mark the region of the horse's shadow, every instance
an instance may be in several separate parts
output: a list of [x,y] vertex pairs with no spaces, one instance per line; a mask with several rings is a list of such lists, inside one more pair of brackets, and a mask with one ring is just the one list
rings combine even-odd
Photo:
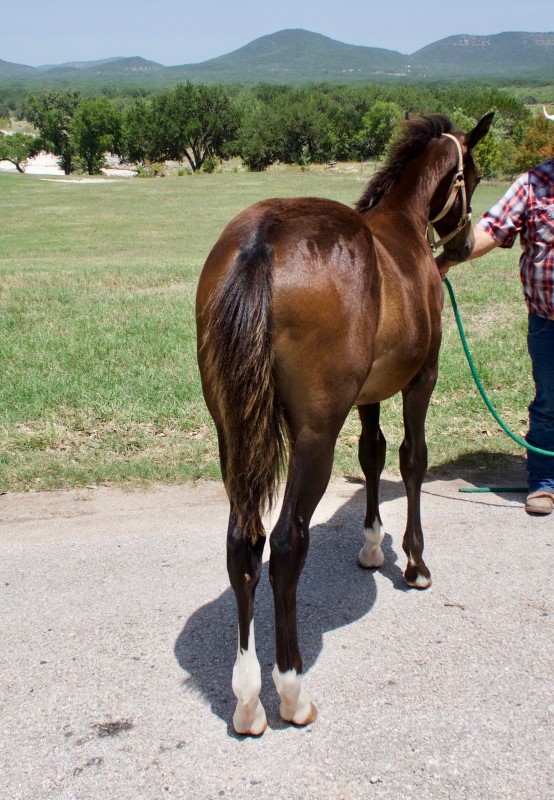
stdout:
[[[298,615],[299,639],[305,673],[315,663],[322,649],[323,634],[354,622],[372,610],[376,597],[376,586],[373,571],[360,569],[356,564],[357,554],[363,542],[363,520],[365,512],[365,490],[361,487],[350,500],[335,512],[331,519],[311,529],[309,554],[298,588]],[[223,720],[229,721],[234,710],[235,700],[231,690],[231,673],[237,649],[237,624],[234,592],[229,588],[213,601],[203,606],[192,614],[177,639],[174,650],[178,663],[188,674],[185,683],[189,689],[200,693],[209,703],[212,711]],[[256,645],[262,672],[262,687],[261,698],[267,712],[269,724],[275,729],[284,726],[277,714],[277,697],[271,677],[274,660],[274,620],[273,599],[268,577],[268,562],[265,562],[256,595],[255,624]],[[387,533],[382,544],[386,562],[379,572],[391,581],[395,588],[402,591],[407,589],[390,537]],[[392,500],[404,494],[404,486],[399,483],[381,480],[380,501]],[[230,725],[229,734],[234,735]]]

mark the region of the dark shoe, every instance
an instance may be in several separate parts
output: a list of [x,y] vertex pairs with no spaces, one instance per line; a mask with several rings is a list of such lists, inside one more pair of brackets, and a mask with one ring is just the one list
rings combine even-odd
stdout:
[[548,515],[553,512],[554,504],[554,492],[542,490],[532,492],[528,495],[525,507],[526,512],[531,515]]

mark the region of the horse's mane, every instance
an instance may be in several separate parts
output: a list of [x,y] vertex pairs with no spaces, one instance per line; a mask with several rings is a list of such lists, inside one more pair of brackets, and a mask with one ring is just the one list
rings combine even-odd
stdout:
[[413,119],[406,119],[401,122],[402,133],[391,151],[386,164],[370,181],[355,206],[356,210],[363,213],[376,206],[398,180],[408,163],[422,153],[429,143],[443,134],[457,130],[451,121],[442,114],[432,114]]

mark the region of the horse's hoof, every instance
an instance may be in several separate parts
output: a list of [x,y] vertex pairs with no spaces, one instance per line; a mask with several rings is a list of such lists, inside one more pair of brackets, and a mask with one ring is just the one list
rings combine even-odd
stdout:
[[304,727],[314,722],[317,718],[318,714],[318,710],[314,703],[310,701],[310,707],[307,715],[304,719],[297,713],[291,718],[287,719],[282,715],[284,720],[298,727]]
[[248,730],[238,730],[234,723],[233,724],[234,729],[237,734],[241,736],[249,736],[255,738],[261,737],[264,733],[267,727],[267,721],[260,730],[256,730],[252,729]]
[[233,726],[236,733],[240,735],[259,737],[264,733],[267,727],[267,720],[264,708],[260,702],[254,713],[245,707],[239,708],[239,703],[233,717]]
[[411,588],[415,588],[420,590],[424,590],[428,588],[432,585],[432,581],[430,575],[428,576],[422,575],[421,573],[417,573],[415,576],[407,574],[408,569],[404,575],[406,584]]
[[357,560],[358,566],[364,569],[378,569],[384,564],[384,555],[380,547],[376,547],[369,550],[364,546],[360,551]]
[[409,587],[422,590],[430,587],[432,582],[431,579],[431,575],[427,567],[423,561],[417,563],[410,558],[404,573],[405,582]]
[[364,531],[365,542],[358,555],[358,565],[365,569],[375,569],[381,567],[385,560],[381,545],[384,538],[384,531],[381,523],[377,517],[371,528],[365,528]]
[[254,726],[250,728],[243,728],[243,726],[235,724],[233,720],[233,725],[234,729],[237,734],[242,736],[261,737],[264,733],[267,727],[267,722],[264,723],[261,728]]
[[423,576],[419,576],[416,580],[412,582],[407,580],[406,583],[410,588],[415,588],[419,590],[424,590],[428,588],[432,585],[432,580]]

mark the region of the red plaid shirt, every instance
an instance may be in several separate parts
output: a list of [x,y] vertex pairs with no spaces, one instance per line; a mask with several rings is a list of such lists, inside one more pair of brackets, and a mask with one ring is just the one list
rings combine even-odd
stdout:
[[514,182],[506,193],[476,224],[492,237],[502,248],[510,248],[519,234],[523,251],[520,260],[520,272],[527,306],[529,311],[550,319],[554,319],[554,157],[524,174]]

